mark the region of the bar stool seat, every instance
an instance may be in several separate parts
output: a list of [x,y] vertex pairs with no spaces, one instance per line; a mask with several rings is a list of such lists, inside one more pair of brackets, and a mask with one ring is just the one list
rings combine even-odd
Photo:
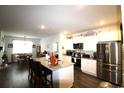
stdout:
[[[36,61],[31,61],[30,66],[31,64],[30,68],[31,66],[31,73],[30,71],[31,75],[30,73],[31,77],[31,80],[34,80],[34,87],[53,87],[52,82],[52,71],[41,65],[40,62]],[[50,77],[48,80],[48,76],[50,76]]]

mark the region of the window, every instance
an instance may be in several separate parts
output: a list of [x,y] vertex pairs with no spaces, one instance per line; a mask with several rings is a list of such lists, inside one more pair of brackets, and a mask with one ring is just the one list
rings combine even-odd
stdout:
[[53,44],[53,50],[54,52],[58,52],[58,42],[57,42]]
[[24,41],[18,40],[14,40],[13,43],[13,53],[32,53],[32,45],[33,45],[32,41]]

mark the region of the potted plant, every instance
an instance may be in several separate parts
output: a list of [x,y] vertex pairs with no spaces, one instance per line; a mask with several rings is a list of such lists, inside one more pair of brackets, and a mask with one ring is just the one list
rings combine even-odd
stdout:
[[8,58],[5,51],[4,52],[2,58],[3,62],[7,62]]

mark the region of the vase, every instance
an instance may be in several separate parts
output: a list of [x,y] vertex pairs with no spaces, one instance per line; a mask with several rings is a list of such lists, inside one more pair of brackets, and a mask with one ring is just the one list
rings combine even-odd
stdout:
[[57,59],[54,54],[53,51],[50,57],[50,61],[52,66],[54,66],[58,65],[58,63]]

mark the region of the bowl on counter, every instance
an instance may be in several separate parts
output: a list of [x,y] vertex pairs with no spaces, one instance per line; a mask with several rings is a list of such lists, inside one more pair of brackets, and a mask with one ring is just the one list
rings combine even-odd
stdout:
[[84,53],[83,58],[90,58],[90,55],[89,54],[85,54]]

